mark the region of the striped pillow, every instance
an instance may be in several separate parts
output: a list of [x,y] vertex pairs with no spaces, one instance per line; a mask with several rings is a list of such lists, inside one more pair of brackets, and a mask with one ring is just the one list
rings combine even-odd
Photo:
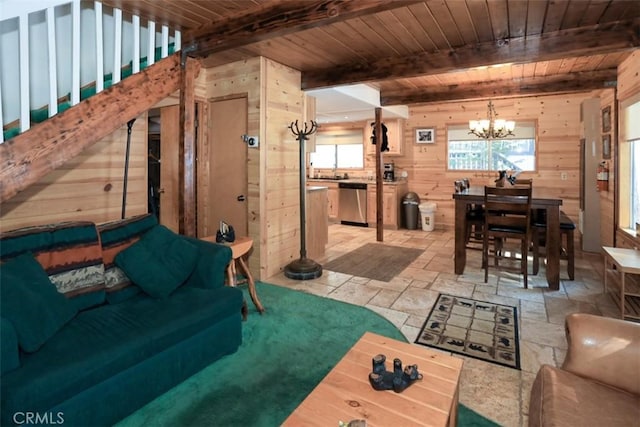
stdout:
[[[115,263],[115,258],[120,252],[139,240],[141,236],[150,229],[158,224],[156,217],[150,214],[147,214],[122,220],[118,220],[98,225],[102,246],[103,260],[105,267],[105,282],[108,300],[114,299],[115,302],[114,294],[129,287],[134,285],[127,276]],[[130,291],[127,295],[133,295]]]
[[57,290],[72,300],[79,310],[103,303],[105,296],[105,280],[100,241],[95,224],[87,221],[76,221],[21,228],[0,234],[0,260],[7,260],[27,252],[31,252],[45,270],[52,283],[56,285]]

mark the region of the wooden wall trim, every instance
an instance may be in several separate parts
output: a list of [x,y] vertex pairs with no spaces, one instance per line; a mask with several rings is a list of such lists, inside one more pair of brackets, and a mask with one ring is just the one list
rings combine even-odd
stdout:
[[195,80],[200,70],[200,63],[195,59],[187,58],[181,73],[180,112],[179,169],[180,196],[179,201],[179,228],[180,234],[196,237],[196,190],[195,169],[196,165],[195,128],[195,95],[194,90]]
[[0,202],[6,201],[70,159],[78,155],[85,149],[116,130],[131,119],[143,113],[154,105],[180,88],[180,54],[177,53],[158,62],[144,70],[125,79],[121,82],[40,124],[0,145]]

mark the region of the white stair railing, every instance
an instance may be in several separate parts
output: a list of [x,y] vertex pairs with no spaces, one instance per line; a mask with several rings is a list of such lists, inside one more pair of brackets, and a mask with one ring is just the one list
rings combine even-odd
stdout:
[[[119,9],[104,7],[99,1],[63,0],[0,0],[0,124],[3,130],[0,134],[0,143],[18,133],[24,132],[31,127],[33,111],[42,113],[43,108],[49,109],[46,117],[37,117],[35,122],[54,115],[61,111],[58,103],[61,98],[69,98],[63,109],[75,105],[85,98],[82,90],[95,84],[95,94],[105,89],[105,75],[111,74],[109,85],[118,83],[122,77],[123,64],[131,64],[130,74],[135,73],[155,62],[157,49],[161,59],[181,48],[181,33],[163,25],[157,33],[155,21],[142,21],[139,17],[125,14]],[[141,52],[146,52],[146,61],[141,67]],[[5,139],[6,128],[12,128]]]

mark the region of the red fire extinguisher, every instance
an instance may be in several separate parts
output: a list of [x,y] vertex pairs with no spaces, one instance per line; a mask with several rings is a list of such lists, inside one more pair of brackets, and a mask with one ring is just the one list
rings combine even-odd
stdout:
[[607,163],[605,161],[601,161],[597,169],[597,187],[598,191],[608,191],[609,171]]

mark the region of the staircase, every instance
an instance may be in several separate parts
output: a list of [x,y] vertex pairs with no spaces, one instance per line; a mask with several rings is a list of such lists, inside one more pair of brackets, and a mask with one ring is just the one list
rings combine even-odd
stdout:
[[32,125],[43,122],[97,94],[180,50],[181,33],[150,21],[145,21],[137,16],[125,15],[121,10],[105,7],[99,1],[63,0],[41,0],[37,1],[3,0],[0,9],[0,55],[0,121],[3,131],[0,135],[0,144],[30,129]]

